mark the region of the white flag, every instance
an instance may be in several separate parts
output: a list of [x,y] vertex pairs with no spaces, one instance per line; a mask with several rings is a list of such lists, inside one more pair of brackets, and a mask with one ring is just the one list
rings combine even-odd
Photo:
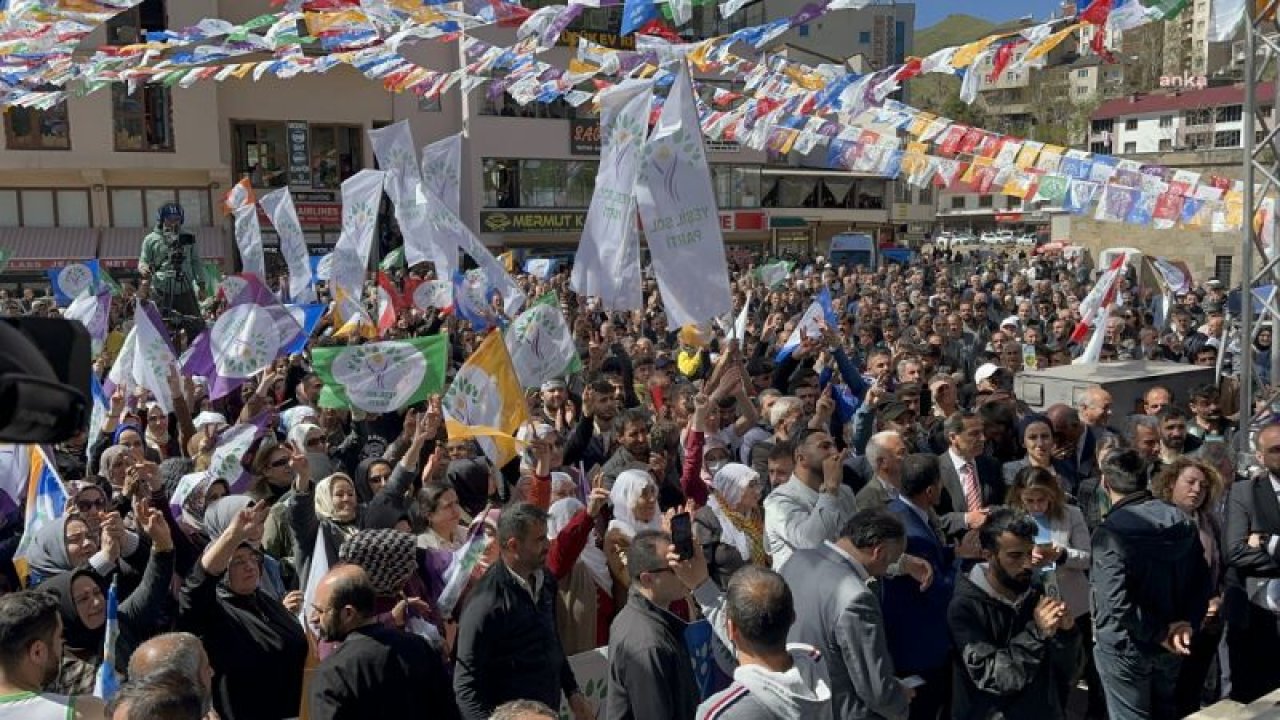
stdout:
[[623,82],[600,93],[602,145],[601,158],[592,197],[571,275],[571,287],[580,294],[599,298],[604,309],[615,310],[640,309],[643,305],[640,277],[639,242],[633,193],[648,122],[653,86],[651,81],[632,79]]
[[656,127],[644,148],[635,194],[663,303],[671,325],[677,327],[705,322],[732,311],[733,304],[716,202],[708,168],[687,66],[681,63]]
[[431,308],[440,309],[446,309],[452,306],[453,302],[452,295],[453,289],[451,280],[432,280],[420,283],[414,290],[412,296],[413,306],[421,310],[426,310]]
[[363,297],[364,282],[374,239],[378,209],[385,176],[384,172],[365,168],[342,183],[342,230],[332,254],[329,282],[332,290],[342,289],[349,297],[357,300]]
[[504,312],[509,316],[514,316],[526,303],[527,297],[503,266],[471,230],[457,221],[456,217],[449,213],[464,232],[462,248],[485,274],[489,287],[496,289],[503,298]]
[[578,359],[577,349],[567,322],[554,295],[549,294],[534,303],[516,318],[505,334],[504,339],[517,377],[524,388],[537,388],[546,380],[563,377],[569,373]]
[[168,381],[170,373],[177,371],[177,359],[168,342],[168,332],[162,327],[157,327],[154,316],[146,311],[141,302],[137,303],[135,314],[135,346],[132,354],[134,383],[150,391],[166,414],[174,411],[173,398]]
[[[425,183],[417,158],[412,134],[407,119],[368,133],[379,164],[387,170],[387,191],[394,205],[396,219],[404,240],[406,262],[410,266],[423,262],[432,262],[439,277],[450,277],[457,266],[457,246],[460,241],[455,223],[442,216],[441,202],[448,204],[432,193]],[[451,213],[457,217],[456,209]]]
[[460,204],[462,134],[458,133],[446,137],[424,147],[422,155],[422,175],[427,191],[433,196],[440,199],[455,215],[461,217]]
[[314,302],[314,296],[312,272],[306,241],[297,216],[295,207],[289,188],[281,188],[263,196],[259,202],[271,221],[279,238],[281,252],[286,262],[289,275],[289,298],[296,303]]
[[266,283],[265,264],[261,233],[257,212],[257,207],[253,204],[248,204],[236,208],[234,212],[235,238],[240,254],[243,267],[243,272],[257,276],[264,284]]
[[374,154],[380,166],[385,172],[388,192],[393,202],[398,204],[405,196],[410,194],[421,180],[412,134],[407,120],[403,120],[384,127],[370,130],[368,134]]

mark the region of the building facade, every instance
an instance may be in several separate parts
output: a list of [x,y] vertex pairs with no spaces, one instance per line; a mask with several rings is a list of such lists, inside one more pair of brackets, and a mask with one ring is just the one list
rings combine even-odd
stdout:
[[[316,255],[333,246],[341,228],[341,181],[375,164],[367,131],[407,118],[419,145],[464,131],[461,218],[492,248],[566,256],[574,251],[591,198],[599,152],[599,125],[588,104],[575,109],[562,101],[522,106],[482,85],[465,96],[455,89],[435,101],[389,91],[344,65],[322,75],[201,82],[188,88],[143,86],[131,96],[123,85],[103,90],[45,112],[17,109],[5,113],[5,152],[0,153],[0,246],[14,251],[9,274],[38,274],[41,269],[96,255],[120,271],[135,267],[142,239],[166,202],[181,202],[201,255],[232,269],[235,261],[229,222],[217,211],[220,198],[235,183],[248,176],[258,194],[290,186],[305,234]],[[707,144],[725,241],[733,256],[821,250],[831,235],[852,229],[873,232],[884,241],[929,234],[934,198],[905,192],[887,179],[800,165],[728,143]],[[205,16],[243,22],[271,10],[269,0],[148,0],[95,34],[86,46],[130,42],[148,30],[190,26]],[[858,11],[840,11],[814,23],[811,37],[800,27],[791,40],[803,49],[813,40],[847,34],[838,27],[874,27],[871,48],[887,63],[908,53],[912,21],[873,18],[912,18],[911,5],[868,8],[870,20]],[[620,8],[591,8],[542,60],[567,68],[578,34],[623,49],[635,41],[617,35]],[[796,0],[765,0],[726,20],[700,6],[685,34],[711,35],[799,9]],[[407,58],[425,67],[448,70],[459,67],[458,44],[424,40],[402,49]],[[473,35],[500,46],[515,42],[511,29],[484,28]],[[277,240],[264,216],[261,225],[271,267]],[[699,93],[733,84],[702,77]]]

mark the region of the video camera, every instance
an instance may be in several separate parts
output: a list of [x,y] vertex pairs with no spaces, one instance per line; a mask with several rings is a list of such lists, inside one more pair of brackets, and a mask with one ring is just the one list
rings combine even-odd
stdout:
[[51,444],[68,440],[88,425],[91,393],[91,344],[88,332],[81,323],[59,318],[7,317],[0,320],[0,441],[31,444]]

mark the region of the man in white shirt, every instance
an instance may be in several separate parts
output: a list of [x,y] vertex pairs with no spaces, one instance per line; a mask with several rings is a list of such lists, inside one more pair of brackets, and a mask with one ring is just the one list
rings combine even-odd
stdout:
[[830,435],[820,431],[804,430],[799,434],[795,451],[796,467],[790,480],[773,491],[765,501],[765,544],[775,569],[781,569],[794,550],[817,547],[825,541],[835,539],[842,526],[855,512],[855,496],[851,489],[843,484],[843,458]]

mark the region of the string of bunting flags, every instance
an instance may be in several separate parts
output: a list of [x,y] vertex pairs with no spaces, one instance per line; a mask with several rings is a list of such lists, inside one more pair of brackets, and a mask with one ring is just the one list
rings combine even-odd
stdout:
[[[695,100],[703,132],[709,139],[736,141],[754,149],[809,154],[826,147],[826,166],[905,180],[918,187],[932,185],[1046,200],[1078,215],[1092,211],[1097,219],[1166,228],[1180,226],[1221,232],[1239,229],[1244,218],[1240,183],[1001,135],[948,120],[888,98],[908,80],[924,73],[962,74],[961,98],[972,102],[984,62],[992,60],[991,76],[1023,66],[1044,67],[1049,52],[1073,34],[1092,28],[1094,50],[1106,54],[1103,30],[1125,30],[1178,15],[1186,3],[1095,0],[1078,15],[951,47],[864,75],[833,65],[811,66],[771,54],[753,61],[734,52],[744,44],[758,50],[786,31],[836,10],[863,7],[864,0],[827,0],[805,6],[795,15],[694,43],[681,43],[674,36],[638,35],[636,51],[609,49],[579,37],[577,56],[565,71],[537,59],[583,10],[583,2],[531,10],[499,0],[426,5],[412,0],[290,0],[281,12],[262,15],[240,24],[208,18],[187,29],[147,33],[145,44],[100,48],[86,61],[75,62],[70,52],[94,27],[137,4],[137,0],[84,0],[71,10],[18,0],[0,18],[0,105],[45,107],[116,82],[153,82],[184,87],[206,79],[289,77],[348,65],[391,90],[434,97],[459,84],[464,93],[487,81],[491,98],[506,93],[521,105],[562,99],[575,107],[593,101],[618,78],[653,79],[655,88],[669,87],[675,76],[669,63],[687,61],[701,72],[727,75],[743,82],[742,93],[707,87]],[[398,53],[404,44],[425,38],[461,42],[466,65],[448,73],[417,66]],[[516,45],[493,46],[465,33],[492,24],[518,26]],[[623,31],[643,30],[657,15],[653,3],[626,2]],[[685,0],[668,3],[666,13],[677,22],[687,18]],[[659,116],[666,96],[652,95],[649,123]],[[1267,199],[1254,222],[1271,223],[1272,201]],[[870,123],[904,131],[912,140],[866,127]],[[245,212],[236,223],[252,233],[257,221]],[[304,279],[295,257],[290,275],[303,291]],[[317,43],[328,55],[304,55],[302,45]],[[231,59],[270,52],[270,59],[231,63]],[[433,222],[436,229],[464,234],[438,217]],[[276,202],[281,222],[288,232],[290,213]],[[719,8],[728,17],[741,5],[732,0]],[[412,177],[394,198],[415,192]],[[448,270],[457,258],[430,258]],[[596,92],[577,89],[590,81]]]

